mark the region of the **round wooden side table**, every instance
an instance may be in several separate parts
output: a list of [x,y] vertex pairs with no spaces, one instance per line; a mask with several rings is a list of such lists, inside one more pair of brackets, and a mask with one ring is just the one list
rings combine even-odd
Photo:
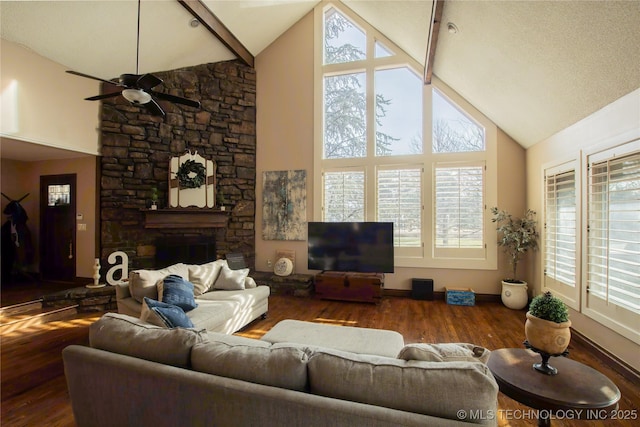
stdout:
[[506,348],[492,351],[487,365],[494,376],[502,393],[511,398],[532,408],[540,410],[538,420],[538,426],[549,426],[551,414],[571,411],[572,417],[604,417],[616,408],[621,395],[616,385],[604,375],[590,367],[565,357],[555,357],[550,362],[559,372],[555,375],[547,375],[534,369],[532,364],[540,362],[540,355],[525,349]]

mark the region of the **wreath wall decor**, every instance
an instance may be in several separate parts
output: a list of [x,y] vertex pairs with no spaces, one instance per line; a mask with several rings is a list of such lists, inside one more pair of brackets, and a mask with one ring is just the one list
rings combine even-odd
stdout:
[[193,189],[201,187],[205,183],[206,175],[206,170],[204,165],[194,160],[187,160],[179,166],[176,175],[179,181],[179,186],[182,188],[191,188]]

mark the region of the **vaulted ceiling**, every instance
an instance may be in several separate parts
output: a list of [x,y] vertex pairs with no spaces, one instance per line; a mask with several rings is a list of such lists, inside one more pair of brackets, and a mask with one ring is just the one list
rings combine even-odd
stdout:
[[[476,107],[526,149],[640,87],[640,1],[477,1],[445,0],[433,70],[434,74]],[[110,1],[93,0],[89,1],[0,1],[1,37],[19,44],[70,69],[107,79],[136,71],[137,0]],[[166,0],[162,1],[141,0],[139,73],[153,72],[236,58],[234,54],[203,25],[192,26],[193,15],[181,4],[193,1]],[[202,0],[202,4],[208,8],[252,55],[256,56],[320,2],[313,0],[283,0],[235,1]],[[344,0],[343,2],[421,63],[425,63],[432,0]],[[449,32],[448,23],[456,24],[457,33]]]

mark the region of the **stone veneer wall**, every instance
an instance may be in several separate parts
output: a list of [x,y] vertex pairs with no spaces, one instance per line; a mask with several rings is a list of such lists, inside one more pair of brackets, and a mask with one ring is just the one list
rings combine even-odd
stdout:
[[[101,222],[100,239],[101,266],[106,267],[108,255],[117,250],[124,251],[129,255],[129,269],[161,267],[154,264],[155,248],[154,243],[161,238],[191,235],[215,236],[218,259],[230,252],[242,252],[251,268],[255,263],[255,234],[256,136],[255,116],[256,80],[255,70],[236,61],[226,61],[153,74],[164,81],[155,91],[199,100],[203,108],[197,109],[163,101],[158,102],[167,114],[165,118],[151,115],[144,107],[133,106],[120,96],[104,100],[101,115],[100,218]],[[171,157],[184,154],[187,150],[196,151],[204,157],[217,162],[217,188],[225,193],[226,203],[232,206],[227,227],[208,229],[144,229],[144,209],[149,208],[152,187],[159,189],[159,208],[166,208],[168,201],[169,162]]]

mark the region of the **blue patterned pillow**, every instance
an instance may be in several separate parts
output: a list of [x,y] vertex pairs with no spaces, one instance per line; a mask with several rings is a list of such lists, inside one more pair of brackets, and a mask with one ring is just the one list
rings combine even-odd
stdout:
[[159,298],[162,302],[180,307],[186,312],[187,312],[197,307],[197,304],[194,298],[194,285],[190,282],[182,277],[177,275],[168,275],[158,286]]
[[144,296],[144,301],[151,311],[157,314],[158,316],[168,328],[182,327],[183,328],[193,328],[194,326],[191,320],[187,316],[183,309],[178,306],[154,300]]

